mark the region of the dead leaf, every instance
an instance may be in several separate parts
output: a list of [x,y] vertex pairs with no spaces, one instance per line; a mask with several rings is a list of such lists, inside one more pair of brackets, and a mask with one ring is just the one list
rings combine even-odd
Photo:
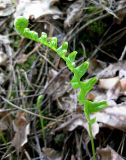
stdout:
[[28,141],[27,135],[28,136],[30,132],[30,125],[27,120],[26,117],[25,113],[23,112],[18,112],[16,118],[13,123],[13,126],[15,133],[14,137],[12,141],[12,145],[16,148],[17,153],[19,153],[21,149]]
[[9,65],[8,61],[11,55],[13,50],[12,49],[10,46],[10,41],[8,37],[9,36],[4,35],[0,35],[0,66],[8,67]]
[[114,151],[111,147],[107,146],[106,148],[100,148],[102,149],[98,148],[97,147],[97,152],[100,157],[100,160],[125,160],[121,157],[120,157],[118,153]]
[[8,57],[6,54],[0,51],[0,66],[6,66]]
[[125,92],[126,90],[126,78],[122,78],[120,81],[119,85],[120,89],[121,92]]
[[99,84],[98,85],[100,89],[104,89],[107,90],[107,95],[106,93],[107,97],[106,97],[108,101],[112,100],[116,100],[119,96],[121,91],[120,80],[119,76],[116,77],[103,79],[99,79]]
[[88,100],[93,101],[94,101],[96,97],[94,93],[93,95],[93,92],[89,92],[91,93],[88,93],[87,98]]
[[41,1],[42,0],[31,1],[33,0],[20,0],[16,10],[15,17],[19,16],[23,16],[29,19],[30,16],[33,16],[35,19],[41,17],[39,16],[50,15],[48,14],[55,15],[60,15],[63,13],[57,8],[59,7],[54,6],[55,2],[59,1],[57,0],[47,0],[49,1],[45,0]]
[[116,77],[103,79],[99,79],[99,83],[98,84],[99,88],[107,90],[107,100],[117,100],[120,95],[125,95],[126,93],[126,78],[119,78],[119,76]]
[[99,88],[106,89],[113,89],[119,82],[119,77],[113,77],[113,78],[99,79]]
[[61,160],[62,158],[61,157],[61,153],[57,151],[52,148],[49,148],[43,147],[42,150],[45,156],[49,158],[49,160]]
[[117,105],[111,106],[110,106],[106,108],[100,112],[95,113],[91,116],[96,117],[97,122],[102,124],[99,125],[102,127],[104,127],[115,128],[123,131],[126,132],[126,122],[125,124],[126,120],[126,104],[125,102]]
[[70,5],[71,6],[67,9],[66,13],[67,11],[67,17],[65,21],[64,22],[64,26],[65,28],[70,27],[77,21],[78,21],[78,20],[82,15],[85,2],[81,0],[78,0],[76,1]]
[[11,0],[0,0],[0,17],[3,17],[11,15],[13,12],[14,14],[15,8],[15,7]]
[[52,68],[49,72],[48,81],[45,87],[45,92],[47,95],[51,95],[53,100],[55,100],[60,97],[64,95],[64,93],[66,93],[70,88],[71,87],[69,81],[68,83],[69,75],[68,77],[69,71],[67,70],[62,73],[63,74],[58,75],[58,72],[53,69]]
[[9,112],[10,111],[8,111],[1,109],[0,110],[0,131],[4,131],[8,129],[9,129],[10,126],[11,128],[12,122],[12,118]]
[[102,61],[95,58],[92,58],[89,60],[90,64],[88,69],[88,73],[93,75],[97,75],[100,71],[101,72],[105,67],[106,69],[107,63]]
[[76,91],[72,90],[73,91],[69,92],[69,95],[65,95],[58,99],[57,98],[58,107],[63,110],[70,112],[76,111],[77,109],[77,95]]
[[126,65],[126,61],[119,61],[119,62],[111,64],[107,67],[97,74],[97,76],[99,79],[104,78],[110,78],[115,77],[119,75],[119,76],[121,79],[120,75],[121,77],[123,73],[124,74],[126,75],[126,70],[125,72]]
[[117,24],[121,24],[121,23],[124,19],[126,16],[126,9],[123,7],[126,5],[126,1],[124,0],[119,0],[117,3],[117,10],[118,10],[120,11],[117,11],[116,16],[117,14],[118,19],[115,19],[115,21]]
[[29,55],[24,54],[20,54],[22,55],[18,56],[16,60],[16,64],[21,64],[25,63],[28,59]]
[[[76,128],[81,126],[81,127],[85,128],[88,132],[89,133],[88,125],[86,120],[84,116],[85,115],[79,114],[77,114],[73,113],[72,116],[67,119],[66,122],[62,123],[59,127],[54,130],[54,132],[60,131],[64,129],[64,130],[68,131],[72,131],[76,129]],[[92,131],[94,139],[96,135],[97,133],[98,135],[99,129],[99,125],[96,123],[95,122],[92,126]]]
[[93,90],[87,95],[87,99],[88,99],[92,101],[101,101],[104,100],[102,99],[107,100],[107,95],[105,91],[99,88],[97,88]]

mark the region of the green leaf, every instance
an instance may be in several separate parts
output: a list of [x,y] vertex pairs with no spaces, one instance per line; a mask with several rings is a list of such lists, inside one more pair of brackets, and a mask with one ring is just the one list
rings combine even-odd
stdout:
[[30,31],[31,35],[31,39],[35,41],[38,41],[38,33],[34,31]]
[[43,33],[42,31],[41,36],[39,39],[39,41],[41,44],[45,44],[47,47],[48,43],[47,39],[47,35],[44,31]]
[[68,42],[63,42],[63,44],[58,48],[56,52],[58,53],[61,58],[65,58],[64,57],[67,52],[68,44]]
[[89,66],[89,62],[86,61],[79,66],[75,68],[75,73],[78,77],[79,80],[86,72]]
[[65,54],[67,53],[68,43],[66,42],[64,42],[56,51],[60,57],[64,59],[66,62],[66,60],[65,57],[66,59]]
[[22,35],[23,35],[24,29],[28,27],[28,19],[25,18],[21,16],[19,17],[17,17],[14,22],[14,25],[16,29],[16,31]]
[[79,84],[80,80],[76,75],[74,75],[71,81],[71,84],[74,89],[80,88],[80,82]]
[[75,64],[70,62],[70,61],[66,56],[65,58],[66,64],[70,71],[71,69],[71,72],[75,72],[74,71]]
[[40,108],[42,104],[43,99],[43,95],[39,95],[41,96],[38,96],[36,106],[37,104],[37,108]]
[[56,37],[52,37],[49,42],[49,47],[54,50],[58,49],[57,48],[57,38]]
[[88,110],[89,114],[97,112],[105,108],[106,106],[107,108],[107,104],[108,105],[106,101],[96,102],[92,102],[88,100],[85,100],[84,103],[85,107],[89,109]]
[[77,54],[77,51],[74,51],[70,53],[67,58],[68,58],[68,59],[72,64],[75,60],[75,58]]
[[29,28],[25,28],[24,31],[23,36],[27,38],[31,39],[30,29]]
[[63,42],[62,47],[63,50],[67,50],[68,48],[68,42]]
[[86,96],[90,90],[92,90],[94,86],[97,81],[97,78],[95,77],[92,78],[84,82],[81,82],[81,86],[80,91],[78,97],[78,101],[79,99],[80,104],[83,104],[86,97]]
[[[87,61],[83,63],[79,66],[75,68],[73,72],[74,72],[74,75],[71,81],[71,84],[74,89],[80,88],[81,87],[80,83],[77,82],[80,82],[80,78],[85,74],[89,66],[89,64]],[[91,85],[91,82],[90,83]]]

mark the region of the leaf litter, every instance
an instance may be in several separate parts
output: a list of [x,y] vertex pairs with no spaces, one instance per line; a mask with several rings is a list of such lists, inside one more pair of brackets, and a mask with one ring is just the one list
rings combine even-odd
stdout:
[[15,134],[13,139],[12,140],[12,144],[16,149],[17,153],[19,153],[24,145],[28,142],[27,136],[30,134],[30,125],[26,119],[25,113],[24,112],[21,112],[17,113],[15,120],[13,122],[13,127]]
[[[126,102],[126,78],[125,43],[125,31],[120,33],[120,29],[124,30],[125,14],[125,1],[114,1],[114,10],[108,0],[102,4],[95,1],[91,2],[85,1],[54,0],[46,1],[20,0],[13,3],[10,1],[3,1],[0,5],[0,14],[1,18],[0,23],[0,104],[0,151],[0,157],[8,157],[12,160],[19,156],[22,159],[41,159],[42,156],[52,160],[68,159],[75,160],[91,159],[90,139],[89,140],[87,123],[84,116],[82,107],[77,101],[78,90],[74,91],[71,87],[69,82],[72,76],[69,71],[65,68],[65,64],[51,51],[46,48],[35,43],[19,37],[13,29],[13,25],[14,17],[23,15],[30,19],[30,27],[33,28],[40,34],[43,30],[47,32],[49,36],[57,36],[59,39],[59,45],[69,35],[69,39],[70,50],[76,49],[80,54],[76,63],[82,62],[85,57],[89,59],[91,65],[86,76],[82,79],[87,79],[95,75],[98,77],[98,82],[92,91],[86,97],[92,101],[97,101],[105,99],[108,103],[108,107],[97,113],[90,115],[97,118],[92,128],[99,160],[108,160],[125,159],[125,146],[122,142],[123,139],[115,141],[114,136],[119,137],[123,133],[125,136],[126,128],[125,122],[126,120]],[[36,102],[39,95],[43,95],[43,100],[41,103],[41,115],[36,106]],[[114,44],[110,43],[108,36],[113,35]],[[98,30],[98,21],[104,25],[102,29]],[[120,134],[112,136],[110,135],[117,129]],[[15,148],[8,148],[8,144]],[[87,25],[82,30],[85,23]],[[105,133],[109,133],[107,138]],[[103,128],[106,131],[102,133]],[[8,152],[12,154],[3,154]],[[106,15],[110,15],[111,19]],[[108,41],[104,41],[105,37]],[[7,101],[12,102],[7,104]],[[100,38],[98,36],[100,31]],[[91,55],[92,52],[96,54]],[[117,61],[114,60],[116,56]],[[83,53],[86,51],[85,56]],[[33,113],[32,115],[27,113]]]

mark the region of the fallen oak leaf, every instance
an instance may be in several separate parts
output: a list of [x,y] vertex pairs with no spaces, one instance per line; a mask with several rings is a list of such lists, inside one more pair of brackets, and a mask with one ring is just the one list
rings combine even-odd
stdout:
[[[89,132],[88,125],[85,118],[83,114],[74,114],[73,112],[72,117],[70,117],[65,121],[67,122],[65,122],[60,125],[58,126],[60,127],[58,127],[53,131],[56,132],[63,130],[68,131],[70,132],[74,130],[78,127],[82,127],[86,129],[89,134]],[[98,134],[99,130],[99,126],[98,126],[97,122],[93,124],[92,127],[93,137],[97,136],[95,135]]]
[[117,77],[102,79],[99,80],[99,84],[98,84],[100,89],[104,89],[107,90],[107,98],[108,100],[112,99],[116,100],[120,95],[125,95],[126,93],[126,78],[120,78],[118,75]]
[[14,137],[12,141],[12,145],[16,148],[17,153],[18,153],[20,152],[22,147],[28,142],[28,140],[27,136],[29,135],[30,131],[30,124],[27,122],[25,112],[18,112],[16,118],[13,122],[13,126],[15,133]]
[[116,77],[111,78],[99,79],[99,88],[104,89],[112,89],[117,85],[119,81],[119,77],[118,76]]
[[59,1],[57,0],[47,0],[49,1],[45,0],[41,1],[42,0],[31,1],[33,0],[20,0],[18,5],[17,5],[15,14],[13,15],[16,17],[23,15],[24,17],[29,18],[31,16],[32,16],[36,19],[42,16],[49,15],[58,15],[58,18],[61,14],[62,16],[62,12],[58,9],[59,8],[55,5],[54,4]]
[[70,5],[71,6],[67,9],[66,14],[67,12],[67,16],[64,22],[64,26],[65,28],[69,28],[82,16],[83,12],[83,7],[84,9],[85,2],[82,1],[82,0],[78,0],[76,1]]
[[120,81],[119,88],[120,86],[120,91],[122,92],[126,92],[126,78],[122,78]]
[[107,148],[100,148],[102,149],[98,148],[97,147],[97,152],[100,156],[100,160],[125,160],[123,158],[119,156],[119,154],[114,151],[110,146],[105,147]]
[[44,152],[45,157],[49,157],[46,159],[53,160],[61,160],[62,158],[61,157],[61,153],[57,151],[52,148],[48,148],[44,147],[42,149],[43,154]]
[[0,131],[4,131],[8,129],[9,129],[10,125],[11,127],[12,117],[9,111],[8,110],[0,109]]
[[91,118],[96,117],[96,121],[98,122],[100,127],[108,127],[112,129],[115,128],[120,130],[124,132],[126,132],[126,122],[125,124],[126,120],[126,104],[125,102],[117,105],[111,106],[110,106],[104,109],[103,111],[95,113],[91,116],[93,117]]
[[16,60],[16,64],[23,64],[24,63],[28,60],[29,56],[30,55],[25,54],[21,54]]

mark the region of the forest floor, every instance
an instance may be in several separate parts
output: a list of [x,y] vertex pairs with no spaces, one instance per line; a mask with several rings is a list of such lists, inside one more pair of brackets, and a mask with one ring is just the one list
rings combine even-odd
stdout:
[[47,33],[49,37],[57,37],[59,46],[66,40],[69,44],[69,53],[75,50],[78,52],[76,60],[79,65],[87,59],[90,64],[88,71],[82,80],[86,80],[94,76],[98,77],[98,81],[91,92],[87,95],[87,99],[91,101],[99,101],[106,100],[108,105],[104,110],[90,115],[97,118],[92,127],[93,135],[97,157],[97,160],[126,160],[126,69],[126,0],[103,0],[105,1],[93,0],[32,0],[0,0],[0,159],[3,160],[92,160],[92,153],[91,144],[87,124],[84,113],[84,107],[79,104],[77,100],[78,90],[73,90],[70,83],[72,75],[66,66],[64,62],[56,53],[44,46],[20,36],[16,31],[14,27],[14,21],[16,17],[23,16],[29,19],[29,25],[30,29],[36,31],[40,36],[42,31]]

